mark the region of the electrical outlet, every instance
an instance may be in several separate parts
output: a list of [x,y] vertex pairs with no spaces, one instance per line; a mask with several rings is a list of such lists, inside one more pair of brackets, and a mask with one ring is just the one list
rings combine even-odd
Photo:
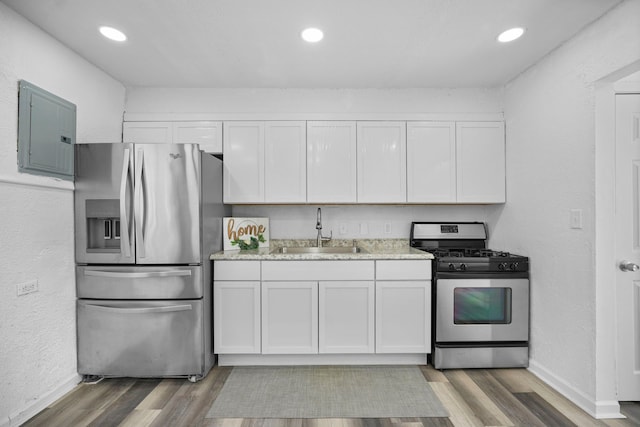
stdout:
[[368,224],[366,223],[360,223],[360,234],[363,235],[367,235],[368,233]]
[[26,294],[33,293],[38,291],[38,281],[36,280],[33,280],[19,284],[16,285],[17,295],[17,296],[21,296]]
[[583,227],[582,210],[580,209],[571,209],[570,212],[570,228],[575,229],[582,229]]
[[339,234],[343,235],[347,234],[347,224],[343,223],[342,222],[339,226]]

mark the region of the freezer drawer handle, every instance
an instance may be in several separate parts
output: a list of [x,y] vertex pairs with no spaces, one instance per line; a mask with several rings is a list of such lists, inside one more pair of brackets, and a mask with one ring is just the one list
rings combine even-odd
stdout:
[[114,278],[149,278],[168,277],[191,276],[192,274],[191,270],[169,270],[165,271],[143,272],[123,272],[109,271],[89,270],[85,270],[84,275],[87,276]]
[[190,304],[169,306],[154,307],[144,308],[123,308],[103,306],[98,305],[86,304],[86,307],[88,307],[102,311],[125,314],[141,314],[158,313],[188,311],[192,310],[192,306]]

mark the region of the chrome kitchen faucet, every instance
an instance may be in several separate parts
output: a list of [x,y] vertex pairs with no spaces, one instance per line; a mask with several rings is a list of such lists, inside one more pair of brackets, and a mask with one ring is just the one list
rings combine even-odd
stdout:
[[322,236],[322,225],[321,208],[317,208],[317,222],[316,226],[317,232],[317,247],[322,247],[322,242],[326,241],[330,241],[332,238],[332,231],[330,231],[330,235],[331,236],[327,237]]

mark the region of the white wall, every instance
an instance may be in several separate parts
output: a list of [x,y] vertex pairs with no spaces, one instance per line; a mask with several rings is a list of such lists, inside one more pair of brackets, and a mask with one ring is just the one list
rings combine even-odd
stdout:
[[[323,236],[329,236],[331,231],[334,239],[357,239],[380,238],[409,239],[411,221],[483,221],[486,217],[487,206],[324,206],[320,205],[306,206],[233,206],[232,215],[239,217],[268,217],[270,221],[270,237],[274,239],[313,239],[317,238],[316,222],[317,208],[322,207]],[[388,234],[384,229],[388,223],[390,227]],[[365,225],[362,233],[361,225]]]
[[[72,183],[18,173],[16,146],[17,137],[18,81],[24,79],[75,104],[77,108],[77,142],[119,141],[121,137],[121,123],[125,94],[124,87],[0,3],[0,201],[0,336],[0,425],[18,425],[73,387],[79,379],[76,368],[75,294]],[[38,279],[39,292],[17,297],[16,284]]]
[[[614,360],[597,360],[596,319],[596,209],[598,201],[596,191],[596,81],[640,59],[640,1],[628,0],[580,33],[509,84],[505,90],[505,113],[508,145],[507,160],[508,204],[496,209],[490,216],[494,234],[494,245],[529,255],[531,259],[532,326],[531,335],[531,368],[594,415],[603,416],[615,409],[615,377],[597,381],[597,372],[604,369],[610,372]],[[584,225],[583,229],[570,229],[569,213],[572,208],[583,211]]]
[[240,118],[250,114],[272,117],[280,114],[282,118],[304,113],[306,118],[314,114],[323,114],[328,117],[344,116],[364,113],[376,118],[389,113],[398,116],[407,116],[418,113],[455,113],[460,116],[466,113],[478,113],[485,114],[502,113],[502,89],[496,89],[294,89],[222,89],[200,88],[152,88],[135,87],[127,89],[127,95],[125,119],[153,112],[158,117],[165,115],[173,115],[177,117],[193,117],[204,113],[213,117],[217,114],[222,114],[226,117],[232,117],[234,113]]

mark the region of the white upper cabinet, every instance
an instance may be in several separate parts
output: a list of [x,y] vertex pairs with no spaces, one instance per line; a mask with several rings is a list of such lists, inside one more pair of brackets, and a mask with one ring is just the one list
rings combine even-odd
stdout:
[[173,142],[173,126],[172,122],[123,122],[123,142],[128,143],[169,143]]
[[308,121],[307,126],[307,202],[312,203],[356,203],[356,123],[352,121]]
[[462,203],[504,203],[506,199],[505,140],[504,122],[456,122],[457,192],[457,202]]
[[265,203],[306,203],[306,121],[274,121],[265,123],[265,168],[264,172],[265,190]]
[[195,143],[199,144],[202,151],[213,153],[223,153],[222,140],[222,122],[214,121],[196,121],[192,122],[173,122],[173,139],[175,143]]
[[224,157],[223,167],[224,191],[224,203],[255,203],[264,201],[264,122],[252,122],[238,121],[238,122],[224,122],[224,139],[223,143]]
[[456,155],[455,122],[407,122],[407,202],[412,203],[439,203],[456,202]]
[[406,122],[365,121],[357,123],[357,202],[362,203],[406,203]]
[[197,121],[169,122],[163,121],[161,122],[124,122],[123,127],[123,142],[134,143],[195,143],[200,145],[200,149],[206,152],[213,153],[222,153],[222,122],[216,121]]
[[242,122],[224,122],[224,181],[225,188],[224,199],[226,203],[304,203],[306,199],[306,126],[304,121]]

